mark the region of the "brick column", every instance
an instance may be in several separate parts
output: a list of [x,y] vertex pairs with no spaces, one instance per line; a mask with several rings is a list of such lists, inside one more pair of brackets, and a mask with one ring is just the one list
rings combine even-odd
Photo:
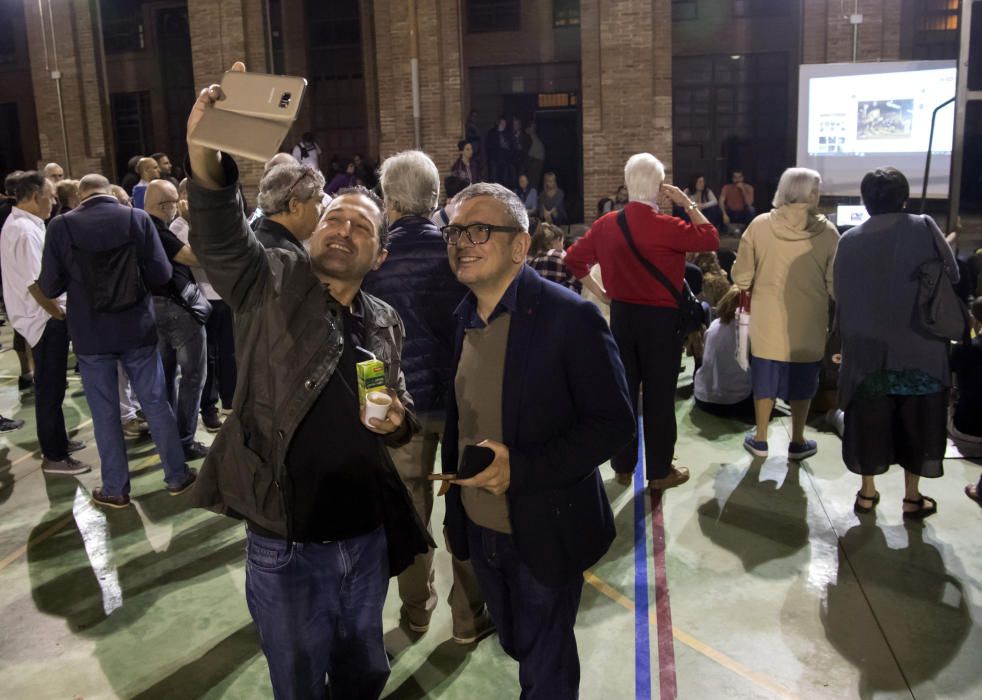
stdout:
[[[853,26],[850,21],[850,16],[856,8],[853,2],[840,3],[833,0],[805,0],[803,7],[803,63],[847,63],[853,61]],[[859,13],[863,15],[863,22],[859,25],[856,46],[856,61],[861,62],[899,60],[901,51],[901,24],[903,11],[902,0],[859,0]]]
[[[237,60],[244,61],[249,71],[268,72],[263,24],[265,9],[263,0],[187,0],[190,29],[194,78],[196,86],[199,90],[221,79],[222,74]],[[239,157],[237,161],[240,171],[241,182],[250,205],[254,204],[263,167],[262,163]]]
[[[26,2],[24,6],[41,155],[39,166],[52,161],[62,164],[67,176],[77,178],[90,172],[110,173],[108,140],[112,135],[106,133],[103,125],[108,123],[109,106],[103,97],[93,21],[87,0],[61,0],[50,4],[52,16],[48,15],[48,3],[43,3],[43,25],[38,3]],[[64,131],[55,82],[51,73],[56,69],[55,54],[61,77],[62,102],[64,114]],[[66,154],[64,136],[67,132],[68,150]],[[47,68],[45,58],[45,41],[47,45]]]
[[[429,154],[443,174],[448,174],[453,161],[457,156],[457,143],[463,136],[460,42],[458,0],[416,0],[419,51],[422,130],[421,148]],[[375,0],[374,5],[376,60],[378,89],[379,157],[383,157],[414,146],[408,5],[404,0]]]
[[581,0],[581,36],[584,187],[584,220],[593,221],[596,202],[623,183],[623,167],[630,155],[646,151],[655,154],[669,170],[672,164],[671,81],[672,53],[671,0],[640,2],[636,0]]

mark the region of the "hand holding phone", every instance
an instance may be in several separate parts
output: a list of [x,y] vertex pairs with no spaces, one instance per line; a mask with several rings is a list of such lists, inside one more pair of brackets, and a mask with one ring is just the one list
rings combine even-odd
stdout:
[[276,152],[296,119],[306,86],[305,78],[245,72],[243,64],[237,63],[232,70],[225,73],[220,84],[211,86],[199,97],[188,123],[188,145],[231,153],[255,160],[265,161]]
[[[476,446],[467,446],[477,448],[472,452],[474,468],[468,465],[468,470],[478,467],[478,471],[472,476],[466,472],[463,457],[459,473],[459,478],[455,482],[458,486],[483,488],[495,495],[502,495],[507,491],[510,484],[510,456],[508,447],[499,442],[491,440],[484,440]],[[468,451],[465,447],[465,458]],[[491,456],[489,461],[489,451]]]

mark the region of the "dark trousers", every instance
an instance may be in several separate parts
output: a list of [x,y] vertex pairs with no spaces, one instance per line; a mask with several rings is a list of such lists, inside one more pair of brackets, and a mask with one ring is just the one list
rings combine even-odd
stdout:
[[[547,587],[538,581],[520,559],[511,536],[481,527],[468,521],[470,560],[505,652],[518,661],[522,700],[569,700],[577,698],[580,673],[574,626],[583,586],[583,575],[577,575],[559,588]],[[498,696],[506,697],[514,694],[502,689]]]
[[[611,305],[611,329],[618,346],[625,369],[629,395],[636,412],[640,390],[642,394],[642,413],[644,417],[644,435],[646,474],[648,480],[664,478],[671,470],[677,436],[675,409],[675,394],[681,357],[682,345],[678,330],[678,310],[614,301]],[[617,473],[632,473],[637,460],[637,442],[632,442],[613,457],[610,463]]]
[[[367,700],[380,698],[390,672],[383,641],[382,611],[389,582],[387,542],[383,528],[372,533],[336,542],[324,543],[292,543],[247,532],[246,601],[259,633],[262,650],[267,658],[274,696],[278,700],[324,700]],[[325,674],[328,678],[329,689],[325,689]]]
[[193,441],[197,427],[199,410],[206,371],[206,347],[204,327],[185,309],[170,299],[155,296],[155,310],[158,332],[158,346],[167,382],[168,398],[175,413],[182,446],[188,447]]
[[207,362],[207,370],[200,408],[202,416],[217,413],[219,399],[223,408],[231,408],[237,376],[236,369],[234,339],[234,317],[231,309],[223,300],[211,300],[212,312],[206,324]]
[[34,364],[35,401],[37,434],[43,456],[52,461],[63,461],[68,455],[68,439],[62,405],[65,397],[68,350],[69,341],[66,321],[53,319],[47,322],[44,333],[39,341],[32,349]]

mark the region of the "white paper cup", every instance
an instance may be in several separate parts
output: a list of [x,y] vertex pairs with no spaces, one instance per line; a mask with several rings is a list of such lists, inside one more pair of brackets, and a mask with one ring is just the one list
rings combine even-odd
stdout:
[[371,391],[366,394],[365,419],[365,424],[370,427],[376,427],[371,425],[370,418],[376,418],[380,420],[384,420],[392,403],[392,399],[389,394],[379,391]]

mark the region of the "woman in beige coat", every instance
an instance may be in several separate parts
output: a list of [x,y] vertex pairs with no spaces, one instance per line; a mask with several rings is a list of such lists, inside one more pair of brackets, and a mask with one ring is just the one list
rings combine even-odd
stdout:
[[744,290],[752,290],[752,306],[750,331],[751,361],[757,428],[745,437],[744,447],[755,456],[767,457],[768,452],[767,435],[769,422],[776,400],[780,398],[790,403],[792,415],[792,440],[788,450],[789,458],[799,460],[812,456],[818,451],[815,441],[804,439],[804,428],[811,400],[817,390],[820,366],[826,342],[829,301],[832,291],[833,262],[839,238],[837,229],[817,211],[821,180],[819,173],[805,168],[790,168],[783,173],[772,203],[774,209],[755,218],[742,236],[732,274],[733,282]]

